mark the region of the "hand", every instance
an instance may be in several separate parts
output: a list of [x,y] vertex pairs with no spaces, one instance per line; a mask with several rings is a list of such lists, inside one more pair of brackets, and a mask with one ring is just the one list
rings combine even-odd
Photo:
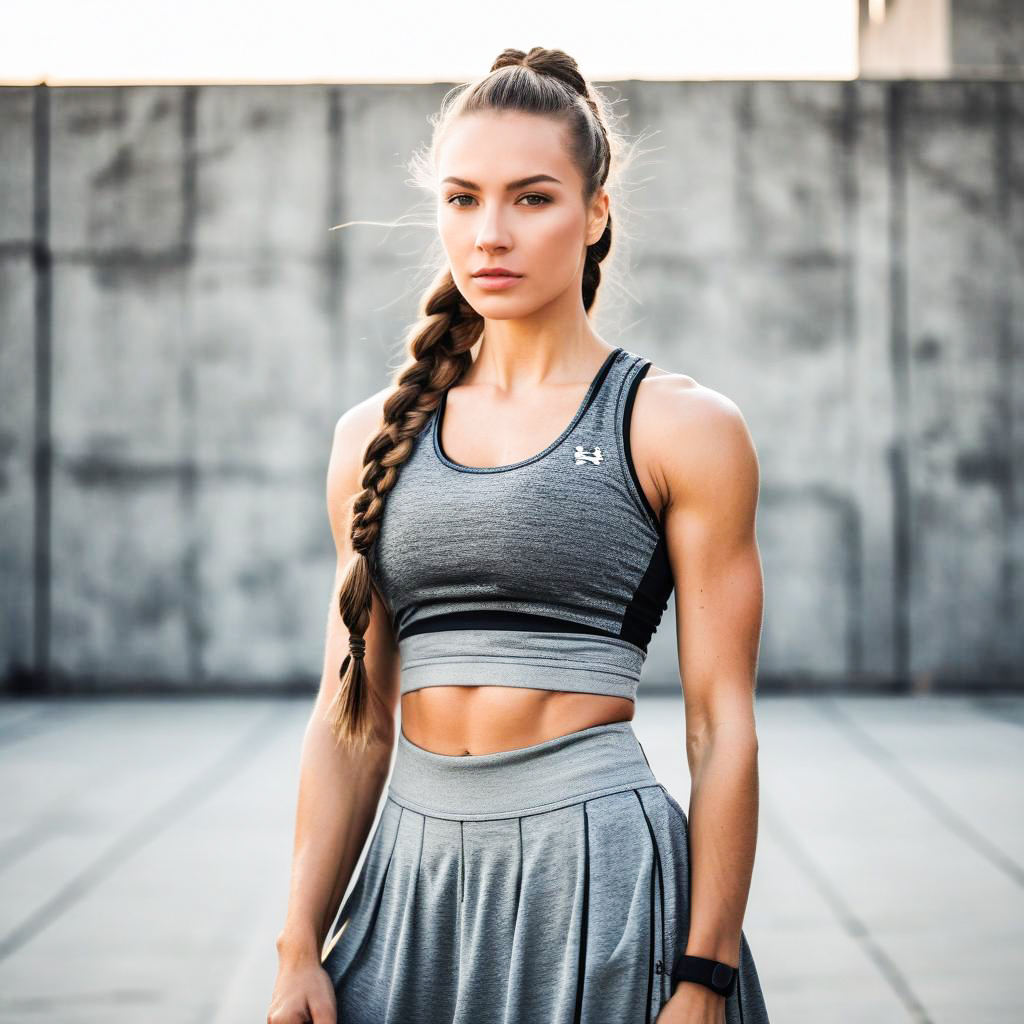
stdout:
[[676,987],[672,996],[663,1006],[656,1019],[656,1024],[725,1024],[726,1020],[725,1010],[726,998],[703,985],[693,981],[680,981]]
[[267,1024],[336,1024],[337,1018],[336,998],[331,977],[318,961],[313,959],[281,962],[267,1015]]

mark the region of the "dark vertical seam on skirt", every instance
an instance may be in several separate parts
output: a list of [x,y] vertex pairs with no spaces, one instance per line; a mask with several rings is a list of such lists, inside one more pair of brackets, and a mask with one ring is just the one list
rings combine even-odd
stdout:
[[460,891],[459,902],[462,903],[464,895],[465,881],[465,859],[464,836],[464,822],[460,819]]
[[578,965],[576,1001],[574,1016],[574,1024],[580,1024],[581,1018],[584,984],[587,938],[587,931],[589,907],[589,821],[587,812],[586,801],[583,801],[584,837],[584,880]]
[[427,815],[422,815],[421,843],[417,862],[416,871],[414,878],[418,880],[422,861],[422,855],[425,842],[425,823],[427,819]]
[[660,856],[660,852],[655,834],[654,839],[655,852],[657,860],[660,907],[662,966],[661,984],[660,988],[662,1001],[667,1001],[666,987],[669,974],[664,965],[667,959],[665,927],[664,890],[663,866]]
[[650,929],[649,962],[646,1018],[647,1024],[650,1024],[650,1020],[654,975],[655,925],[655,899],[654,880],[656,867],[659,859],[653,830],[641,797],[635,788],[633,791],[639,804],[647,826],[652,846],[652,859],[650,881],[650,909],[649,913]]
[[516,896],[515,911],[515,915],[517,918],[520,903],[523,872],[523,855],[522,832],[522,816],[517,817],[519,835],[519,855]]

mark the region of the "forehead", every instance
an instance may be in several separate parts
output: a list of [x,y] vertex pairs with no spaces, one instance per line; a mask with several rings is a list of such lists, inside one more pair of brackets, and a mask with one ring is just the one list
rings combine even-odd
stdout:
[[482,184],[499,184],[535,173],[549,173],[565,182],[578,175],[567,150],[567,127],[562,120],[547,116],[517,112],[483,112],[458,116],[448,125],[437,149],[436,164],[439,180],[450,174]]

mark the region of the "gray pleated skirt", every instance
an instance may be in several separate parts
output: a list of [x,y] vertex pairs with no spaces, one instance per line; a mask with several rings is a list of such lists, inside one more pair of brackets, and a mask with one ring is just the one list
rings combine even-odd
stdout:
[[[339,1024],[651,1024],[669,998],[672,958],[684,952],[689,928],[688,822],[683,809],[655,778],[629,721],[591,727],[527,747],[481,755],[444,755],[416,746],[400,732],[389,788],[360,873],[343,905],[323,965],[335,984]],[[767,1024],[769,1019],[746,936],[741,936],[738,986],[726,1003],[726,1024]]]

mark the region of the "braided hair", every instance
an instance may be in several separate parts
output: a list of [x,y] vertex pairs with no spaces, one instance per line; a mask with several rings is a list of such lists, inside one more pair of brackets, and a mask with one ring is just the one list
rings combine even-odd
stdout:
[[[385,502],[413,448],[414,441],[446,391],[463,377],[472,363],[471,350],[482,334],[484,318],[464,299],[448,268],[440,271],[420,300],[419,318],[407,334],[408,359],[395,375],[394,388],[383,404],[383,426],[364,451],[361,490],[354,501],[351,529],[352,556],[339,589],[338,610],[348,631],[348,652],[340,665],[340,684],[325,715],[336,739],[364,749],[375,735],[368,703],[371,696],[364,658],[372,601],[372,564]],[[618,140],[609,130],[612,118],[603,97],[589,87],[572,57],[560,50],[535,47],[528,52],[505,48],[482,79],[450,89],[432,120],[434,131],[427,157],[431,167],[446,125],[462,114],[490,111],[516,111],[561,118],[567,123],[570,154],[583,179],[584,200],[589,202],[607,179]],[[611,248],[612,222],[610,214],[600,239],[588,246],[582,278],[582,299],[585,310],[591,312],[601,280],[600,266]]]

